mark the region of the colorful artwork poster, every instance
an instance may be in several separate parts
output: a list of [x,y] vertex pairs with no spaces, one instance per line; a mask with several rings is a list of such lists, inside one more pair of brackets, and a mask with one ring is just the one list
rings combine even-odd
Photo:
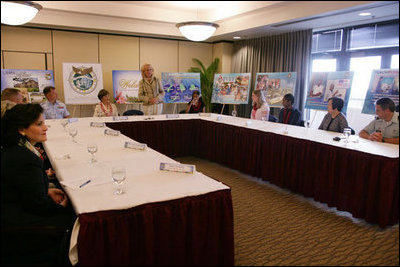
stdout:
[[367,114],[375,114],[375,102],[379,99],[385,97],[392,99],[397,106],[399,103],[399,69],[382,69],[380,70],[373,70],[371,76],[369,87],[363,104],[362,113]]
[[113,86],[113,90],[114,96],[116,103],[120,103],[122,104],[138,102],[139,101],[138,96],[139,87],[139,83],[142,78],[140,70],[113,70],[112,72]]
[[102,69],[102,65],[98,63],[63,63],[63,76],[64,96],[66,104],[96,104],[100,102],[97,96],[99,91],[103,88]]
[[270,107],[282,107],[282,101],[284,95],[289,93],[293,94],[295,88],[296,82],[297,72],[283,72],[281,73],[257,73],[256,77],[255,90],[264,90],[266,93],[266,100]]
[[200,73],[170,73],[162,72],[162,85],[165,92],[164,103],[187,103],[191,100],[193,91],[199,91],[201,94]]
[[214,80],[213,89],[211,103],[231,104],[247,104],[249,96],[250,83],[251,73],[233,73],[231,74],[214,74]]
[[344,107],[342,108],[342,112],[346,113],[354,72],[350,71],[340,71],[338,72],[313,72],[311,78],[311,84],[310,89],[307,94],[306,103],[305,108],[311,109],[322,110],[327,110],[328,99],[332,97],[338,97],[344,100]]
[[16,88],[20,90],[23,96],[24,103],[28,103],[32,101],[37,94],[43,94],[43,89],[47,86],[54,86],[54,76],[52,70],[31,70],[9,69],[1,69],[1,90],[8,88]]

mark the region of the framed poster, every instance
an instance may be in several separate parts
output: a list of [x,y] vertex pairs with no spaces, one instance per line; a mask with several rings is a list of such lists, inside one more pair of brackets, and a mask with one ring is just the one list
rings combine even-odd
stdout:
[[399,69],[381,69],[379,70],[373,70],[371,76],[369,87],[363,104],[362,113],[367,114],[375,114],[375,102],[379,99],[385,97],[392,99],[397,106],[399,103]]
[[162,72],[162,85],[165,92],[164,103],[187,103],[191,100],[193,91],[199,91],[201,94],[200,73],[170,73]]
[[113,89],[114,97],[117,103],[121,103],[121,104],[138,102],[139,83],[142,78],[140,70],[113,70],[112,73],[113,85]]
[[232,74],[214,74],[214,80],[213,89],[211,103],[232,104],[247,104],[248,102],[250,83],[251,73],[234,73]]
[[1,90],[8,88],[16,88],[20,90],[23,96],[24,103],[40,103],[46,100],[43,93],[43,89],[48,86],[55,86],[54,81],[54,76],[52,70],[31,70],[9,69],[1,69]]
[[257,73],[256,76],[255,90],[264,90],[265,92],[267,102],[270,107],[282,107],[282,100],[284,95],[289,93],[293,94],[295,87],[296,83],[297,73],[295,72],[283,72],[281,73]]
[[350,71],[340,71],[338,72],[313,72],[311,79],[311,85],[307,95],[306,101],[305,108],[320,110],[327,110],[328,99],[332,97],[338,97],[344,100],[344,105],[342,109],[342,113],[346,113],[354,72]]
[[100,102],[97,96],[99,91],[103,89],[102,70],[102,65],[98,63],[63,63],[63,80],[64,90],[65,104],[96,104]]

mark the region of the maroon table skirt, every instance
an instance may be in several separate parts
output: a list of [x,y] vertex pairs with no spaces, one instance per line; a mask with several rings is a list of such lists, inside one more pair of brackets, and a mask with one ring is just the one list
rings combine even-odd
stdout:
[[281,187],[323,203],[342,211],[350,212],[356,218],[360,218],[372,224],[378,224],[381,228],[398,223],[399,219],[399,159],[385,157],[315,142],[267,132],[210,121],[196,119],[185,120],[151,121],[106,123],[108,127],[119,130],[125,135],[171,157],[194,156],[206,159],[263,179]]
[[173,266],[190,265],[225,265],[234,266],[233,211],[232,207],[231,190],[227,189],[196,196],[161,202],[145,204],[130,209],[94,212],[79,215],[80,227],[78,238],[78,266],[104,266],[109,265],[126,266],[169,265]]

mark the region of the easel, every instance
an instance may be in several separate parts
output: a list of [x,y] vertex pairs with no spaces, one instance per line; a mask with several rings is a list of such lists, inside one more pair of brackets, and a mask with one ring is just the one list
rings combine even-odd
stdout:
[[[235,103],[233,106],[233,109],[232,114],[236,114],[234,116],[236,117],[237,112]],[[225,103],[224,102],[222,109],[221,108],[221,113],[220,113],[222,116],[225,107]]]

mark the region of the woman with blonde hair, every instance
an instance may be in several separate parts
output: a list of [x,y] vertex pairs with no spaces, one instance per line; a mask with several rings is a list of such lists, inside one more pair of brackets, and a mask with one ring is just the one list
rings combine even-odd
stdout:
[[143,102],[143,111],[145,115],[157,115],[162,114],[162,110],[163,106],[162,104],[165,93],[162,87],[160,79],[156,78],[154,75],[154,69],[151,64],[145,63],[141,68],[142,79],[139,83],[139,91],[138,96],[139,100]]
[[265,98],[264,91],[262,90],[254,90],[252,94],[253,106],[253,108],[251,114],[251,119],[268,121],[269,113],[270,109],[268,103],[267,103]]

